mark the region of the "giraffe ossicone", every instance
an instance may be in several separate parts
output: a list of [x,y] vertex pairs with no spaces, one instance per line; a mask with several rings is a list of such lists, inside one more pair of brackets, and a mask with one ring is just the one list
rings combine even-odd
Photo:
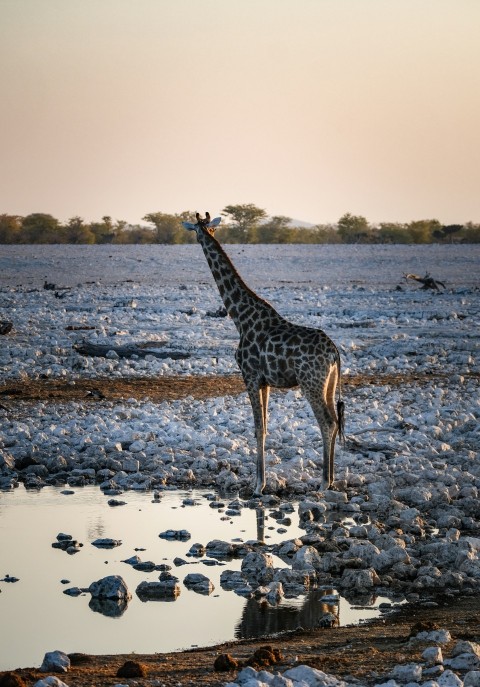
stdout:
[[[238,273],[230,259],[214,235],[221,218],[212,219],[207,211],[204,219],[196,212],[197,223],[183,222],[186,229],[195,231],[227,311],[237,327],[240,338],[235,356],[246,386],[252,408],[257,442],[256,473],[254,495],[261,495],[266,484],[265,465],[265,439],[267,428],[267,410],[270,387],[283,388],[299,387],[309,402],[321,431],[323,443],[323,487],[328,488],[333,484],[334,472],[335,440],[343,437],[344,419],[344,404],[341,398],[341,363],[338,349],[331,339],[321,330],[294,324],[285,319],[268,303],[247,286]],[[339,397],[336,403],[337,387],[339,392]]]

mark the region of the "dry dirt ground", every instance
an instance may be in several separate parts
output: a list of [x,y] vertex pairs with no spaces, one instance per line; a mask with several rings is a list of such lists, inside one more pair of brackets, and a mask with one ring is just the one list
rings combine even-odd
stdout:
[[[343,678],[353,677],[368,685],[386,681],[388,674],[396,664],[421,661],[421,654],[426,644],[409,645],[409,637],[421,630],[436,627],[450,630],[452,637],[451,645],[443,649],[444,658],[449,655],[449,650],[459,639],[480,642],[480,600],[477,596],[462,599],[450,600],[436,599],[437,606],[409,605],[383,619],[359,626],[307,631],[303,630],[255,641],[232,642],[217,646],[174,653],[145,655],[72,655],[72,665],[68,674],[60,677],[71,687],[89,687],[122,683],[174,687],[195,685],[217,687],[235,679],[238,671],[216,672],[213,664],[219,655],[227,653],[239,662],[247,662],[255,650],[262,646],[268,645],[281,651],[282,658],[277,664],[265,669],[283,672],[294,665],[305,664]],[[128,660],[138,661],[145,667],[146,677],[127,680],[116,676],[118,670]],[[15,671],[29,686],[45,675],[30,667]]]
[[[237,672],[217,672],[214,668],[215,659],[226,652],[242,664],[248,660],[256,649],[267,644],[280,650],[283,657],[279,663],[267,669],[282,671],[303,663],[341,677],[352,676],[370,685],[382,680],[396,664],[419,660],[423,647],[412,648],[408,642],[413,627],[420,622],[434,623],[439,627],[450,630],[454,640],[463,639],[480,642],[480,599],[475,596],[462,599],[436,599],[437,606],[407,605],[390,616],[361,626],[296,632],[254,641],[240,641],[213,647],[166,654],[140,655],[77,655],[68,674],[64,678],[69,687],[87,687],[125,683],[127,678],[116,677],[117,670],[128,660],[139,661],[145,666],[147,677],[128,680],[129,684],[174,687],[192,685],[219,686],[235,678]],[[25,382],[14,381],[0,384],[0,408],[13,409],[18,402],[42,402],[63,403],[71,400],[93,402],[134,398],[155,401],[172,400],[191,396],[198,398],[241,393],[245,388],[239,375],[228,376],[136,378],[115,380],[106,378],[68,380],[29,380]],[[422,384],[431,381],[441,382],[446,379],[442,374],[421,375],[346,376],[343,381],[347,388],[371,385],[387,385],[396,386],[408,383]],[[44,676],[33,668],[24,668],[17,671],[29,686]],[[159,635],[168,628],[157,628]]]
[[[199,399],[217,396],[240,394],[246,390],[240,375],[214,375],[212,376],[167,376],[143,378],[124,378],[118,379],[104,378],[53,379],[0,382],[0,404],[9,406],[16,401],[40,401],[65,402],[74,400],[81,401],[117,400],[130,398],[147,399],[156,402],[179,399],[189,396]],[[449,375],[439,373],[419,374],[351,375],[342,377],[342,385],[348,388],[372,385],[377,386],[385,385],[398,386],[405,384],[424,384],[431,381],[438,383],[444,381],[448,383]],[[471,373],[463,376],[480,380],[480,373]]]

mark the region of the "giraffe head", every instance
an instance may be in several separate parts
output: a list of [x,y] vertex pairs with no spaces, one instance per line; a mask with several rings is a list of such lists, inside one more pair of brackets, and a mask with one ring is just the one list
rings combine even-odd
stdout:
[[188,222],[183,222],[183,226],[188,230],[192,230],[196,232],[198,239],[201,233],[207,233],[213,236],[217,227],[221,220],[219,217],[212,220],[208,211],[205,214],[205,218],[202,218],[198,211],[196,214],[196,224]]

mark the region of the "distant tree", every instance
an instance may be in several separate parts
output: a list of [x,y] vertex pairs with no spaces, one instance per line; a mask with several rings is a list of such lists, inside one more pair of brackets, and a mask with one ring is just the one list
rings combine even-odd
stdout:
[[183,225],[183,221],[184,222],[196,223],[196,213],[193,211],[186,210],[188,211],[183,211],[178,214],[178,217],[181,223],[182,233],[182,238],[181,243],[187,244],[196,243],[196,236],[194,232],[186,230]]
[[15,215],[1,214],[0,217],[0,244],[6,244],[19,243],[21,239],[21,217]]
[[410,236],[406,225],[400,223],[384,222],[379,225],[377,232],[377,238],[380,243],[396,243],[401,244],[408,243],[410,239]]
[[372,231],[366,218],[362,216],[356,216],[349,213],[347,213],[338,220],[338,232],[343,242],[348,243],[362,243],[369,242],[372,237]]
[[426,220],[419,220],[410,222],[407,227],[410,239],[409,243],[419,244],[423,244],[432,242],[434,231],[437,231],[441,229],[441,225],[439,221],[435,219],[428,219]]
[[480,243],[480,224],[471,222],[467,222],[464,227],[462,231],[462,235],[461,240],[465,243]]
[[153,228],[136,225],[124,231],[116,241],[116,242],[124,244],[152,244],[154,241],[154,232]]
[[336,244],[341,243],[341,239],[338,232],[334,226],[328,224],[326,225],[318,224],[309,230],[312,238],[311,243],[321,243]]
[[103,216],[101,222],[92,222],[90,225],[90,229],[95,237],[95,243],[102,244],[109,244],[114,241],[116,234],[116,229],[115,224],[111,216]]
[[192,232],[187,232],[181,223],[184,221],[196,221],[190,212],[186,211],[179,214],[169,214],[160,212],[150,213],[144,216],[142,219],[154,225],[154,243],[171,244],[190,243],[195,239]]
[[451,225],[444,225],[437,229],[434,229],[432,233],[433,238],[443,242],[453,243],[453,235],[458,234],[464,229],[463,225],[455,224]]
[[[474,223],[442,225],[437,219],[416,220],[409,223],[384,222],[376,226],[370,225],[365,217],[347,213],[339,219],[337,225],[321,224],[311,227],[294,227],[289,217],[281,215],[268,217],[266,211],[252,204],[228,205],[221,211],[226,220],[218,227],[216,235],[222,243],[300,243],[307,244],[330,243],[411,243],[417,244],[437,242],[444,243],[480,243],[480,224]],[[148,214],[142,219],[154,226],[129,225],[125,220],[114,220],[106,214],[101,221],[89,223],[76,215],[63,224],[50,214],[42,213],[33,213],[24,217],[0,213],[0,244],[15,243],[129,244],[142,243],[182,244],[195,242],[195,234],[184,229],[182,221],[195,222],[195,212],[184,211],[176,214],[157,212]]]
[[61,227],[59,221],[50,214],[40,213],[33,213],[22,218],[22,243],[33,243],[46,244],[65,243],[65,232]]
[[241,205],[228,205],[222,210],[221,214],[230,220],[230,238],[239,242],[253,242],[255,239],[255,234],[261,220],[267,218],[267,212],[263,209],[259,208],[253,204],[245,204]]
[[113,224],[113,236],[112,243],[117,244],[123,244],[128,242],[128,233],[129,235],[128,223],[124,220],[116,220]]
[[259,243],[284,243],[287,232],[291,232],[291,218],[284,216],[273,216],[267,220],[267,221],[257,225],[251,232],[252,242]]
[[64,235],[67,243],[76,244],[95,244],[95,235],[91,230],[89,225],[85,223],[83,219],[79,216],[75,216],[70,218],[64,227]]

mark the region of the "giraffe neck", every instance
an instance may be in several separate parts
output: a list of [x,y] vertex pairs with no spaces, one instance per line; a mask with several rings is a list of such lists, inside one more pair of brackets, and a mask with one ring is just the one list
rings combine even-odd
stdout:
[[271,305],[252,291],[244,282],[236,270],[230,259],[216,239],[209,232],[200,231],[198,235],[198,240],[202,248],[228,314],[232,317],[237,329],[241,332],[258,324],[258,320],[264,318],[272,321],[272,317],[280,319],[280,316]]

